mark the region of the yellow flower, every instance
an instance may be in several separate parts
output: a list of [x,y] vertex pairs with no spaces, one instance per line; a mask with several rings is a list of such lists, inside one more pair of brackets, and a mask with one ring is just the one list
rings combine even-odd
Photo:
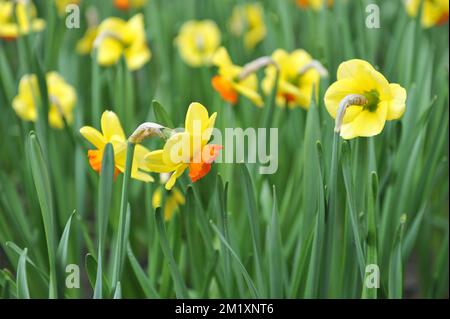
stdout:
[[175,41],[182,59],[189,65],[193,67],[206,66],[210,65],[214,54],[220,44],[220,32],[214,21],[208,20],[198,21],[192,20],[183,24]]
[[296,0],[297,5],[302,8],[307,8],[309,7],[316,11],[320,10],[324,5],[330,6],[333,4],[333,0]]
[[233,104],[237,104],[239,93],[251,100],[256,106],[262,106],[263,102],[257,91],[257,86],[258,86],[256,74],[251,74],[242,79],[238,79],[242,71],[242,67],[233,64],[226,49],[224,47],[220,47],[215,54],[213,58],[213,64],[218,67],[218,74],[212,78],[212,87],[221,95],[224,100]]
[[[111,143],[113,147],[114,153],[115,177],[120,172],[124,172],[125,168],[126,158],[127,140],[117,115],[111,111],[106,111],[102,114],[101,121],[101,132],[90,126],[85,126],[80,129],[81,135],[89,141],[97,149],[88,151],[89,164],[95,171],[100,172],[101,170],[102,160],[104,149],[107,143]],[[146,182],[150,182],[154,180],[149,174],[144,173],[149,171],[146,166],[144,160],[145,155],[150,151],[140,144],[135,146],[131,175],[132,178]]]
[[127,21],[115,17],[111,17],[106,19],[98,26],[97,35],[94,42],[94,46],[97,50],[97,59],[99,64],[103,66],[109,66],[117,63],[122,55],[124,55],[127,65],[130,70],[137,70],[150,60],[151,56],[151,52],[146,43],[143,14],[137,14]]
[[165,186],[167,190],[172,189],[178,177],[180,177],[187,168],[189,168],[189,175],[192,181],[194,182],[202,178],[210,171],[212,162],[216,159],[222,146],[207,144],[211,136],[217,114],[215,113],[209,116],[207,109],[199,103],[194,102],[190,104],[185,121],[185,131],[173,134],[166,142],[163,148],[149,153],[146,157],[147,167],[152,171],[160,173],[172,173]]
[[45,21],[43,19],[37,18],[37,9],[31,1],[22,1],[18,2],[10,0],[0,0],[0,38],[7,40],[12,40],[23,34],[27,34],[31,32],[38,32],[44,29],[45,25]]
[[[310,104],[314,86],[317,92],[320,80],[320,74],[318,70],[313,67],[314,61],[310,55],[305,50],[296,50],[289,54],[285,50],[278,49],[272,54],[272,58],[279,68],[279,79],[276,100],[277,105],[283,107],[286,105],[290,107],[300,106],[305,109],[308,109]],[[265,94],[270,94],[275,83],[277,70],[275,66],[271,65],[266,68],[266,75],[262,83],[262,87]]]
[[244,44],[247,49],[252,49],[265,38],[267,32],[266,27],[264,23],[264,14],[262,6],[258,3],[251,3],[253,4],[248,4],[237,6],[233,9],[232,15],[229,22],[230,29],[233,34],[239,37],[244,35]]
[[77,53],[84,55],[88,54],[93,50],[93,46],[96,36],[97,38],[98,32],[98,27],[92,26],[94,27],[89,27],[86,31],[83,37],[77,42],[76,49]]
[[79,4],[80,0],[55,0],[55,2],[57,9],[59,15],[62,16],[66,14],[66,7],[71,4]]
[[[167,196],[166,201],[164,208],[164,218],[166,222],[172,218],[175,213],[179,208],[181,206],[185,204],[185,199],[182,193],[176,188],[174,188],[169,192]],[[158,188],[154,192],[152,198],[152,206],[155,208],[160,207],[162,198],[162,190]]]
[[134,8],[136,9],[141,8],[146,4],[147,0],[114,0],[114,6],[120,10],[126,11],[130,9],[130,8]]
[[406,0],[404,1],[406,8],[407,12],[410,16],[415,17],[419,12],[420,6],[423,1],[423,10],[421,18],[421,23],[426,29],[435,25],[440,25],[448,22],[449,12],[449,0]]
[[[48,115],[49,123],[52,127],[60,129],[64,127],[63,115],[67,122],[71,123],[73,119],[72,111],[76,103],[76,93],[73,87],[66,83],[62,77],[57,72],[48,72],[46,77],[50,106]],[[12,100],[12,106],[18,116],[26,121],[36,121],[38,116],[37,105],[40,95],[37,76],[33,74],[23,76],[19,83],[18,95]]]
[[326,92],[324,100],[327,110],[332,117],[336,118],[340,104],[347,96],[356,94],[365,101],[360,105],[349,105],[345,111],[340,132],[341,137],[345,139],[350,139],[360,136],[367,137],[379,134],[383,129],[386,121],[398,119],[402,116],[405,110],[406,95],[406,90],[398,84],[388,82],[384,76],[373,68],[368,62],[362,60],[355,59],[340,63],[337,73],[337,81],[330,86]]

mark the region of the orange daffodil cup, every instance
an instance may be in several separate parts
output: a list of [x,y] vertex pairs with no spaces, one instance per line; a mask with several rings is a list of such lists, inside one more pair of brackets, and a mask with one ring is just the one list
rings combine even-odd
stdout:
[[204,177],[210,171],[212,163],[217,157],[222,146],[209,144],[208,143],[211,136],[217,114],[215,113],[209,116],[207,109],[199,103],[194,102],[190,104],[186,115],[184,131],[172,134],[162,149],[150,152],[145,158],[147,168],[152,171],[162,173],[172,173],[164,187],[168,190],[172,189],[176,181],[183,173],[187,169],[189,169],[189,176],[193,183]]
[[255,73],[243,77],[243,68],[233,64],[227,51],[224,47],[220,47],[213,57],[213,64],[218,67],[218,75],[214,76],[211,81],[213,87],[221,96],[225,100],[233,105],[238,102],[239,95],[244,96],[253,102],[256,106],[261,107],[263,103],[262,99],[258,92],[258,80]]
[[357,137],[367,137],[374,136],[381,133],[387,121],[395,120],[401,118],[405,111],[407,94],[405,89],[398,84],[388,82],[386,78],[379,72],[374,69],[372,65],[363,60],[355,59],[341,63],[337,72],[337,81],[332,84],[325,93],[324,99],[327,111],[336,120],[335,132],[339,133],[343,139],[351,139]]

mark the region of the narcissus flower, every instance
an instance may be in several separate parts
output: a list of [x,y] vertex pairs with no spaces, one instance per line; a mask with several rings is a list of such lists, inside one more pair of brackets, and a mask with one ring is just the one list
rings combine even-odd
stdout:
[[55,2],[57,9],[59,15],[62,16],[66,14],[66,7],[71,4],[79,4],[80,2],[80,0],[55,0]]
[[229,22],[230,29],[233,34],[239,37],[243,35],[244,39],[244,44],[247,49],[252,49],[265,38],[267,32],[266,27],[264,21],[264,14],[262,6],[258,3],[253,3],[237,6],[233,9],[232,15]]
[[76,49],[77,53],[84,55],[89,54],[93,49],[93,45],[96,38],[98,34],[98,27],[93,26],[88,28],[82,38],[77,42]]
[[27,34],[31,32],[38,32],[44,29],[45,25],[45,21],[37,17],[37,9],[31,1],[22,1],[0,0],[0,38],[6,40],[13,40],[23,34]]
[[140,8],[141,8],[146,4],[147,0],[114,0],[114,6],[119,9],[124,11],[135,8],[135,9]]
[[214,21],[210,20],[206,20],[200,21],[192,20],[183,24],[175,41],[182,59],[189,65],[193,67],[207,66],[211,65],[213,56],[220,44],[220,39],[221,37],[219,29]]
[[136,70],[140,68],[151,59],[151,52],[146,43],[143,14],[137,14],[127,21],[114,17],[105,19],[98,27],[97,34],[93,45],[97,50],[97,59],[99,64],[103,66],[109,66],[117,63],[122,55],[124,56],[129,70]]
[[326,5],[329,6],[330,6],[333,4],[333,0],[296,0],[297,5],[302,8],[311,8],[316,11],[319,10]]
[[413,17],[416,17],[419,12],[420,6],[423,2],[423,10],[421,18],[421,22],[424,27],[427,28],[437,25],[440,25],[448,22],[449,16],[449,0],[404,0],[404,1],[408,14]]
[[[49,72],[46,76],[47,87],[50,105],[48,117],[49,123],[52,127],[60,129],[64,127],[63,115],[67,123],[71,123],[73,119],[72,111],[76,103],[76,93],[73,87],[66,83],[62,77],[57,72]],[[37,107],[40,98],[40,94],[37,76],[33,74],[23,76],[19,83],[18,95],[12,100],[12,106],[18,116],[25,121],[35,121],[38,117],[38,111]]]
[[[180,190],[173,188],[167,195],[165,202],[163,213],[164,213],[164,220],[167,221],[171,220],[173,216],[179,209],[179,207],[185,204],[185,198]],[[162,196],[162,190],[158,187],[154,192],[152,198],[152,207],[156,208],[161,206]],[[164,173],[160,175],[165,175]]]
[[[96,149],[88,151],[89,164],[95,171],[100,172],[101,168],[104,149],[107,143],[111,143],[113,147],[114,153],[115,177],[120,172],[124,173],[126,160],[127,140],[117,115],[111,111],[106,111],[102,114],[101,121],[101,132],[90,126],[85,126],[80,129],[81,135],[89,141]],[[135,147],[131,175],[132,178],[146,182],[150,182],[154,180],[147,172],[149,171],[145,164],[144,159],[149,150],[143,146],[137,144]]]
[[216,118],[216,113],[209,116],[207,109],[199,103],[191,103],[187,112],[185,122],[185,131],[173,134],[167,141],[162,149],[150,152],[145,158],[148,169],[155,172],[162,173],[172,173],[164,187],[168,190],[172,189],[178,177],[180,177],[186,169],[189,169],[189,176],[193,183],[205,176],[211,170],[211,165],[216,158],[222,146],[208,144]]
[[263,102],[261,96],[257,93],[258,81],[255,73],[250,74],[244,78],[240,78],[243,68],[233,64],[226,49],[222,47],[217,50],[217,51],[213,58],[213,64],[218,67],[218,74],[212,78],[212,86],[221,96],[224,100],[232,104],[236,104],[240,94],[248,98],[257,106],[262,106]]
[[326,107],[330,115],[336,119],[336,126],[335,131],[340,131],[341,138],[348,139],[354,138],[359,136],[366,137],[377,135],[383,130],[386,121],[399,119],[405,111],[405,106],[407,94],[405,89],[398,84],[388,82],[384,76],[373,68],[369,63],[363,60],[354,59],[341,63],[337,72],[337,81],[330,86],[326,92],[324,99]]
[[[304,50],[296,50],[291,53],[278,49],[272,55],[272,59],[279,68],[279,78],[276,99],[277,105],[282,107],[286,106],[291,107],[299,106],[308,110],[312,96],[314,86],[317,92],[321,75],[326,76],[326,71],[319,62],[315,60]],[[270,94],[274,85],[276,78],[277,68],[273,65],[269,65],[266,69],[266,74],[262,83],[262,87],[265,94]]]

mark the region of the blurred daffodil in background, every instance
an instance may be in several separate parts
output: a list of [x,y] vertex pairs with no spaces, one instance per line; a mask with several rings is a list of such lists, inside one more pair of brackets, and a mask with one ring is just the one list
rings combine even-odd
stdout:
[[175,44],[177,45],[181,58],[189,65],[193,67],[207,66],[211,65],[214,54],[220,45],[221,39],[220,31],[215,22],[211,20],[204,20],[200,21],[194,20],[190,20],[183,24],[175,40]]
[[88,54],[93,51],[93,46],[96,36],[97,38],[98,32],[98,27],[96,26],[91,26],[90,28],[89,26],[82,38],[78,41],[76,45],[76,49],[77,53],[84,55]]
[[[174,215],[179,209],[179,207],[185,204],[185,198],[183,194],[179,189],[175,187],[170,191],[166,195],[165,203],[163,211],[164,216],[164,220],[167,221],[171,220]],[[157,188],[154,192],[152,198],[152,205],[154,209],[161,206],[162,199],[164,190]],[[160,179],[162,183],[165,183],[169,177],[168,174],[161,174]]]
[[6,40],[13,40],[23,34],[27,34],[31,32],[39,32],[45,28],[45,21],[37,17],[37,11],[32,1],[22,1],[0,0],[0,38]]
[[427,28],[437,25],[441,25],[448,22],[449,16],[449,0],[404,0],[405,5],[407,11],[410,16],[415,17],[418,15],[420,8],[423,2],[421,21],[422,25]]
[[[276,104],[281,107],[287,106],[291,108],[298,106],[308,110],[313,92],[313,87],[317,91],[321,75],[326,77],[326,71],[319,62],[313,59],[306,51],[299,49],[289,53],[282,49],[278,49],[271,55],[272,59],[279,68],[279,78],[276,96]],[[277,67],[273,65],[269,65],[266,69],[266,74],[262,84],[263,91],[267,94],[271,92],[276,80]]]
[[[398,84],[388,82],[386,78],[379,72],[374,69],[372,65],[363,60],[353,59],[340,64],[337,73],[337,81],[330,86],[326,92],[324,97],[326,108],[330,115],[334,118],[338,117],[338,112],[345,112],[342,121],[340,132],[341,137],[345,139],[351,139],[357,137],[367,137],[376,135],[382,132],[385,125],[386,121],[395,120],[401,118],[405,111],[407,94],[405,89]],[[345,99],[349,97],[351,101],[345,106]],[[344,110],[339,110],[340,106],[347,108]]]
[[189,105],[185,120],[185,131],[173,134],[166,142],[163,149],[150,152],[145,159],[149,170],[160,173],[172,173],[165,186],[166,190],[171,190],[176,182],[177,178],[181,176],[186,169],[189,169],[189,176],[193,183],[204,177],[210,171],[212,163],[216,158],[222,146],[209,144],[208,143],[211,136],[217,114],[213,113],[210,117],[207,110],[201,103],[194,102]]
[[244,40],[244,44],[247,49],[252,49],[265,38],[267,32],[264,20],[264,12],[262,6],[258,3],[251,3],[237,6],[233,10],[229,23],[230,30],[235,36],[239,37],[243,36]]
[[144,18],[142,14],[136,14],[130,20],[126,21],[116,17],[110,17],[101,22],[97,30],[92,29],[88,31],[84,38],[84,42],[78,43],[78,51],[85,52],[87,48],[91,47],[90,42],[94,35],[96,35],[92,48],[96,50],[97,60],[100,65],[105,66],[110,66],[116,64],[123,54],[126,61],[128,68],[133,71],[139,69],[151,59],[151,52],[146,42],[146,37],[144,27]]
[[218,75],[214,76],[211,81],[213,87],[221,96],[224,100],[232,104],[237,104],[240,94],[252,101],[257,106],[262,106],[263,102],[261,97],[258,92],[258,80],[255,73],[250,74],[244,78],[239,78],[242,72],[242,67],[233,64],[227,50],[223,47],[218,49],[213,58],[213,64],[218,67]]
[[[76,91],[72,86],[65,82],[63,78],[56,72],[48,72],[46,78],[50,105],[48,117],[49,123],[53,128],[60,129],[64,127],[64,123],[63,116],[67,123],[72,123],[73,118],[72,111],[76,103]],[[18,95],[12,100],[12,106],[18,116],[23,120],[35,122],[38,117],[38,106],[40,95],[37,76],[33,73],[22,77],[19,84]]]
[[333,4],[334,0],[296,0],[297,5],[302,8],[310,8],[317,11],[318,10],[319,10],[325,6],[330,6]]
[[[121,172],[124,172],[126,160],[127,140],[121,125],[119,119],[115,113],[111,111],[105,111],[101,117],[101,132],[94,128],[89,126],[85,126],[80,129],[81,135],[89,141],[96,149],[92,150],[88,150],[88,157],[90,166],[96,171],[100,173],[101,169],[103,154],[104,149],[107,143],[111,143],[113,147],[114,153],[115,177]],[[134,152],[133,163],[131,173],[132,178],[146,182],[150,182],[154,180],[147,172],[149,171],[144,163],[144,157],[150,151],[142,145],[136,145]]]
[[113,0],[114,2],[114,6],[119,9],[122,10],[126,11],[132,9],[138,9],[144,7],[145,3],[146,5],[147,0]]

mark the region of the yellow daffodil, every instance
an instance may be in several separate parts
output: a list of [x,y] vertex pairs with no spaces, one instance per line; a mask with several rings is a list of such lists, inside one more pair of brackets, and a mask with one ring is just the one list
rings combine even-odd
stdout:
[[89,54],[93,49],[93,45],[96,38],[98,34],[98,27],[93,26],[88,28],[82,38],[77,42],[76,49],[77,53],[84,55]]
[[0,0],[0,38],[6,40],[13,40],[23,34],[27,34],[31,32],[38,32],[44,29],[45,25],[45,21],[43,19],[37,18],[37,9],[31,1],[22,1]]
[[79,4],[80,2],[80,0],[55,0],[55,2],[57,9],[59,15],[62,16],[66,14],[66,7],[71,4]]
[[262,106],[263,102],[257,91],[258,81],[255,73],[251,74],[242,79],[239,78],[242,71],[242,67],[233,64],[226,49],[222,47],[218,49],[213,58],[213,64],[218,67],[218,74],[212,78],[212,86],[221,96],[224,100],[229,102],[232,104],[236,104],[238,100],[239,94],[241,94],[251,100],[256,106]]
[[193,183],[205,176],[211,170],[211,165],[216,158],[222,146],[207,144],[211,136],[217,114],[215,113],[209,116],[207,109],[199,103],[194,102],[190,104],[185,121],[185,131],[173,134],[166,142],[163,148],[149,153],[145,158],[148,169],[155,172],[162,173],[172,173],[165,186],[167,190],[172,189],[178,177],[180,177],[186,169],[189,169],[189,175]]
[[[62,77],[57,72],[49,72],[46,76],[47,85],[50,105],[48,117],[49,123],[52,127],[60,129],[63,128],[64,124],[63,116],[68,123],[71,123],[73,119],[72,111],[76,103],[76,93],[73,87],[66,83]],[[35,74],[22,76],[19,84],[18,95],[13,99],[12,104],[14,110],[19,117],[26,121],[36,121],[38,116],[37,105],[40,94],[37,77]]]
[[[305,109],[308,109],[310,104],[314,86],[317,91],[320,80],[320,72],[316,66],[317,62],[304,50],[296,50],[291,53],[278,49],[272,55],[272,59],[279,68],[279,78],[276,99],[277,105],[283,107],[286,105],[290,107],[300,106]],[[265,94],[270,94],[274,85],[276,78],[277,68],[273,65],[269,65],[266,69],[266,74],[262,83],[262,87]]]
[[413,17],[417,16],[422,2],[423,2],[423,10],[421,18],[421,22],[424,27],[427,28],[437,25],[440,25],[448,22],[449,14],[449,0],[404,0],[404,1],[408,14]]
[[126,11],[130,9],[136,9],[141,8],[146,4],[147,0],[113,0],[114,2],[114,6],[120,10]]
[[297,5],[302,8],[311,8],[316,11],[319,10],[326,5],[329,6],[330,6],[333,4],[333,0],[296,0]]
[[[101,132],[90,126],[85,126],[80,129],[81,135],[89,141],[97,149],[88,151],[88,157],[90,166],[97,172],[101,171],[102,160],[104,149],[107,143],[111,143],[113,147],[114,153],[115,177],[120,172],[124,172],[125,168],[126,158],[127,140],[117,115],[111,111],[106,111],[102,114],[101,121]],[[149,171],[146,166],[144,160],[145,155],[150,151],[141,145],[136,145],[134,152],[133,163],[131,173],[132,178],[146,182],[150,182],[154,180],[147,172]]]
[[264,23],[264,14],[262,6],[258,3],[252,3],[239,6],[236,6],[233,10],[232,15],[229,22],[230,29],[232,33],[238,37],[244,35],[244,44],[247,49],[252,49],[265,38],[267,32],[266,27]]
[[144,25],[144,19],[142,14],[137,14],[127,21],[115,17],[107,18],[98,26],[97,35],[93,44],[97,51],[97,59],[99,64],[103,66],[109,66],[117,63],[122,55],[124,56],[129,70],[136,70],[140,68],[151,59],[151,52],[146,43]]
[[187,64],[193,67],[206,66],[211,65],[213,56],[220,44],[220,39],[221,37],[220,32],[215,22],[210,20],[197,21],[192,20],[183,24],[175,41],[175,42],[178,47],[180,55]]
[[383,129],[386,121],[398,119],[402,116],[405,110],[406,96],[406,90],[398,84],[388,82],[384,76],[373,68],[369,63],[363,60],[354,59],[341,63],[337,72],[337,81],[330,86],[326,92],[324,100],[327,109],[330,115],[334,118],[342,116],[342,124],[340,128],[340,134],[343,139],[350,139],[360,136],[367,137],[379,134]]
[[[173,216],[179,209],[179,207],[185,204],[185,198],[181,191],[174,187],[167,195],[165,200],[164,211],[163,210],[164,216],[164,220],[167,221],[171,220]],[[153,208],[161,207],[162,195],[162,190],[158,187],[154,192],[152,198],[152,204]],[[164,173],[160,175],[165,175]]]

